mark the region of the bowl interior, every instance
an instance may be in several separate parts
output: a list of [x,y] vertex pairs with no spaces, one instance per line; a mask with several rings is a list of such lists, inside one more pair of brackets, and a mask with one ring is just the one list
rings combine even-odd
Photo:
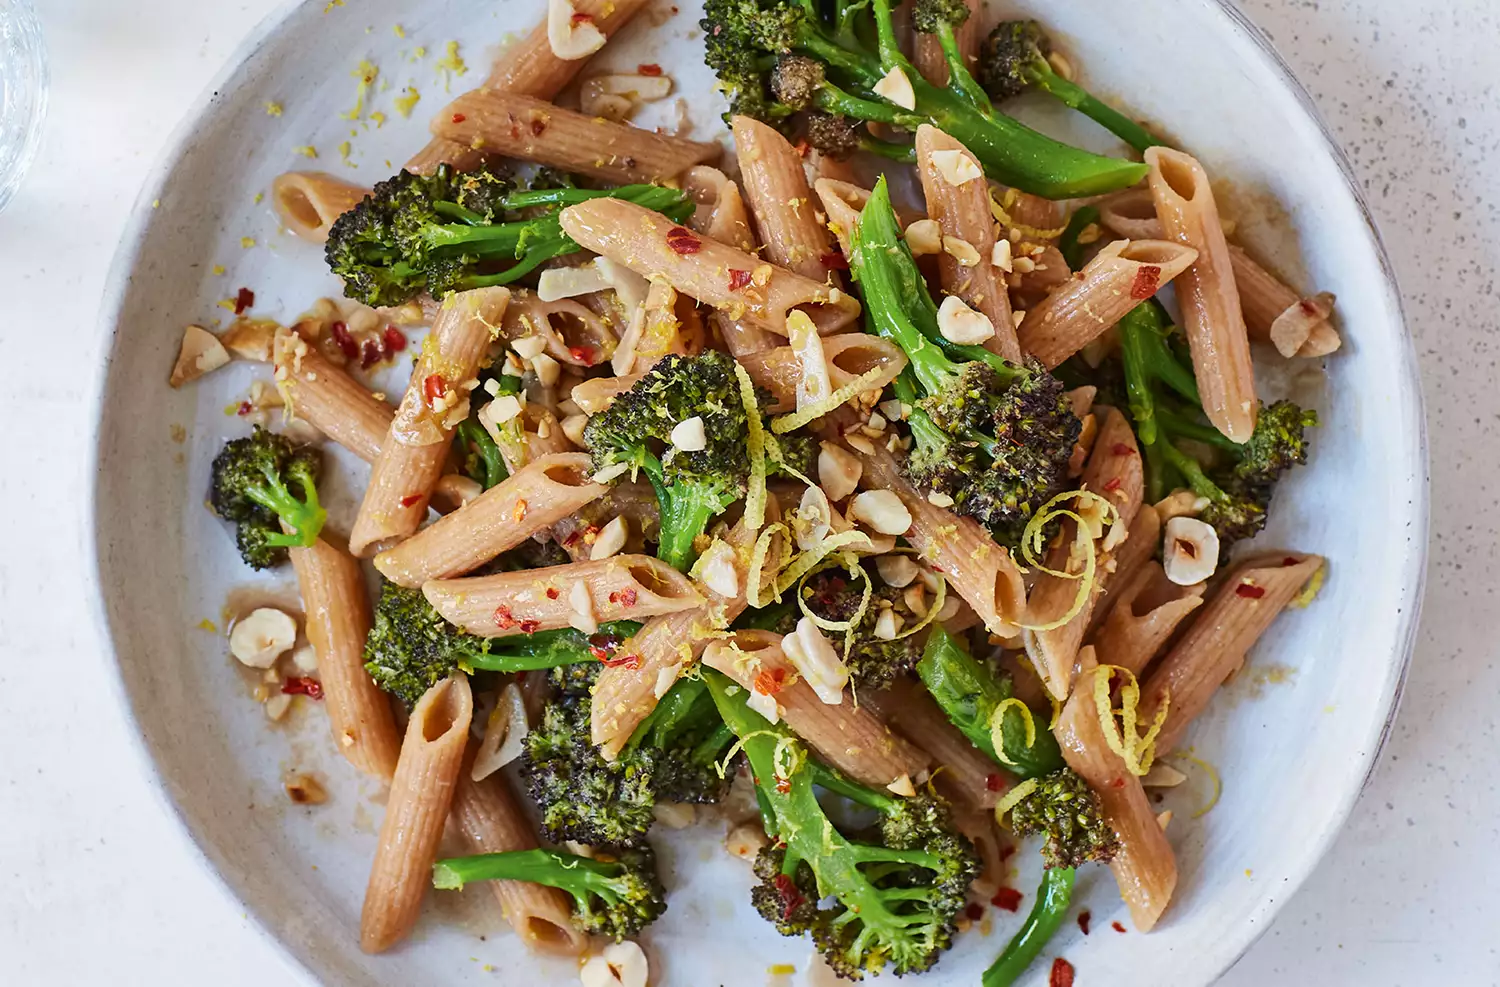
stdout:
[[[378,787],[358,779],[333,751],[320,711],[299,706],[285,725],[268,725],[223,640],[224,612],[260,599],[297,602],[290,576],[253,577],[236,559],[229,531],[203,508],[209,459],[225,437],[247,430],[231,409],[266,368],[238,363],[178,392],[164,386],[185,322],[228,322],[217,303],[245,285],[256,292],[256,312],[288,319],[338,288],[315,248],[282,232],[260,195],[279,171],[309,165],[369,182],[389,175],[425,138],[425,121],[454,93],[478,83],[500,40],[541,16],[538,0],[459,0],[419,6],[388,0],[326,10],[323,0],[307,0],[257,33],[186,126],[144,193],[118,259],[104,311],[112,341],[102,383],[95,507],[101,594],[128,698],[161,781],[192,837],[237,896],[324,983],[494,983],[492,968],[539,985],[576,983],[575,965],[525,955],[480,890],[436,899],[413,940],[387,957],[365,957],[356,946],[361,898],[381,813]],[[1298,90],[1248,27],[1213,0],[1094,1],[1068,5],[1006,4],[1004,13],[1036,13],[1057,33],[1095,90],[1133,108],[1206,161],[1246,242],[1296,285],[1336,292],[1346,345],[1324,368],[1263,362],[1266,389],[1295,392],[1323,415],[1312,463],[1284,484],[1262,543],[1326,554],[1329,577],[1314,607],[1284,617],[1191,733],[1192,755],[1216,770],[1224,788],[1214,811],[1190,820],[1210,789],[1205,768],[1168,798],[1181,874],[1176,903],[1152,936],[1109,932],[1112,919],[1127,921],[1110,876],[1100,868],[1081,875],[1077,898],[1094,913],[1094,936],[1068,925],[1049,951],[1123,985],[1208,983],[1250,943],[1315,862],[1345,817],[1378,749],[1399,685],[1414,622],[1426,530],[1425,457],[1413,361],[1387,264],[1339,157]],[[759,984],[776,962],[806,968],[809,946],[777,937],[747,904],[748,869],[718,849],[724,826],[716,822],[661,839],[672,906],[648,939],[660,985]],[[655,107],[644,123],[671,123],[684,111],[700,136],[725,130],[695,41],[698,5],[685,2],[655,30],[643,16],[601,60],[609,67],[662,63],[684,100]],[[1016,927],[1018,917],[995,911],[923,983],[970,985]],[[364,466],[336,453],[333,525],[346,530]],[[1032,103],[1020,111],[1067,139],[1109,148],[1088,123]],[[293,807],[280,788],[288,771],[315,771],[331,791],[325,806]],[[362,57],[381,69],[362,119],[345,119],[357,96],[350,73]],[[456,38],[469,72],[445,80],[435,61]],[[410,85],[422,96],[410,121],[392,103]],[[1034,863],[1025,859],[1016,887],[1034,888]],[[297,156],[297,147],[316,148],[316,163]]]

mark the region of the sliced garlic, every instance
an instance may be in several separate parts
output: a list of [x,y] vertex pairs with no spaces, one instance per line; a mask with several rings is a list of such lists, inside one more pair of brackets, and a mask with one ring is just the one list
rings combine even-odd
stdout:
[[316,650],[309,642],[295,649],[290,656],[289,661],[292,667],[298,675],[306,676],[315,674],[318,670],[318,660]]
[[565,417],[560,424],[564,434],[574,445],[580,448],[585,448],[584,431],[588,421],[588,416],[583,414],[576,414]]
[[938,309],[938,327],[943,336],[952,342],[963,345],[979,345],[995,336],[995,327],[988,317],[972,308],[956,295],[947,295]]
[[696,567],[699,580],[720,597],[733,598],[738,596],[740,588],[740,579],[733,547],[720,539],[715,539],[701,557]]
[[266,699],[263,705],[264,714],[272,721],[280,721],[287,713],[294,697],[289,694],[277,692]]
[[1213,527],[1195,518],[1180,516],[1167,521],[1164,529],[1163,564],[1168,579],[1178,585],[1188,586],[1202,582],[1213,575],[1217,567],[1220,548],[1219,536]]
[[594,266],[603,276],[614,290],[625,315],[625,323],[628,324],[636,311],[644,302],[650,289],[650,281],[622,264],[601,256],[595,259]]
[[912,223],[905,229],[905,240],[913,256],[933,255],[942,252],[942,234],[940,225],[933,219],[922,219]]
[[1145,787],[1170,788],[1178,786],[1187,780],[1186,774],[1161,761],[1156,761],[1146,775],[1142,777],[1141,784]]
[[863,467],[861,460],[837,443],[825,441],[821,443],[818,461],[818,477],[820,485],[831,501],[840,501],[856,491]]
[[915,110],[916,105],[914,89],[909,79],[899,66],[894,66],[873,87],[873,93],[906,110]]
[[197,325],[190,325],[185,328],[178,357],[169,377],[169,385],[174,388],[203,376],[229,363],[231,358],[224,346],[212,333]]
[[831,530],[832,520],[832,510],[827,496],[820,487],[812,486],[807,488],[800,502],[793,527],[796,535],[797,546],[804,551],[809,550],[825,539]]
[[653,695],[658,700],[665,696],[681,675],[683,665],[679,662],[660,669],[653,687]]
[[471,780],[480,781],[521,756],[529,729],[529,724],[524,698],[517,684],[512,681],[503,688],[495,707],[487,718],[484,734],[478,746],[471,770]]
[[538,381],[544,387],[554,387],[560,378],[561,370],[559,362],[548,354],[542,353],[532,359],[531,364]]
[[753,689],[748,692],[747,707],[760,715],[770,723],[776,723],[781,720],[782,708],[773,695],[762,693]]
[[1210,505],[1208,499],[1200,496],[1187,489],[1180,489],[1173,492],[1155,504],[1154,508],[1163,523],[1180,516],[1195,517]]
[[[547,268],[539,276],[537,286],[537,297],[545,303],[611,289],[611,283],[593,263],[585,265]],[[529,359],[536,354],[520,353],[524,359]],[[515,349],[520,352],[518,344]]]
[[684,452],[693,452],[702,451],[706,446],[706,436],[703,418],[695,415],[680,422],[670,432],[671,445]]
[[580,970],[580,976],[583,987],[646,987],[649,971],[648,961],[639,945],[629,940],[608,945],[599,954],[589,957]]
[[608,74],[590,78],[584,82],[584,86],[591,86],[600,92],[612,95],[622,96],[641,101],[654,101],[668,97],[672,90],[672,78],[666,75],[647,76],[636,74]]
[[805,616],[799,620],[794,631],[783,638],[782,647],[789,660],[823,703],[830,705],[842,704],[844,687],[848,684],[849,672],[831,644],[809,617]]
[[866,490],[853,497],[850,509],[851,516],[867,525],[878,533],[893,536],[904,534],[912,525],[912,516],[898,495],[888,490]]
[[828,400],[833,390],[829,368],[822,342],[816,326],[805,311],[794,309],[787,315],[786,324],[789,345],[797,359],[801,371],[796,387],[796,409],[802,411]]
[[547,16],[547,35],[549,47],[560,60],[569,61],[585,58],[603,47],[607,39],[590,18],[575,22],[576,11],[570,0],[549,0]]
[[974,159],[963,150],[951,149],[930,152],[930,160],[936,169],[949,184],[956,187],[983,177],[983,172]]
[[568,598],[571,610],[568,620],[571,626],[587,634],[598,633],[599,626],[589,586],[585,579],[577,579],[570,588]]
[[909,555],[881,555],[876,561],[877,572],[885,584],[894,588],[906,588],[918,577],[919,567]]
[[263,669],[271,667],[279,657],[295,644],[297,633],[296,623],[291,616],[280,610],[272,608],[258,608],[237,622],[230,634],[230,650],[234,657],[248,667]]
[[624,516],[616,516],[600,529],[590,550],[590,559],[595,561],[609,558],[622,550],[628,537],[628,524]]
[[478,417],[481,424],[489,424],[497,428],[521,415],[522,406],[517,396],[506,394],[496,398],[485,406],[481,411]]

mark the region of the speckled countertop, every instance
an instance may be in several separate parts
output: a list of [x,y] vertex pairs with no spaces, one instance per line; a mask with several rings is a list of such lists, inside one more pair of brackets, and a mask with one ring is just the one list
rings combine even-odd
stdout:
[[[96,309],[107,267],[131,201],[166,135],[247,30],[276,5],[275,0],[158,0],[140,5],[97,0],[40,0],[53,75],[51,117],[34,173],[0,221],[0,280],[11,302],[0,350],[9,385],[0,391],[0,494],[10,519],[0,570],[0,980],[8,984],[280,984],[297,976],[200,866],[147,790],[87,607],[75,591],[85,558],[80,497],[86,466],[88,374],[67,369],[96,362]],[[1331,853],[1260,941],[1222,982],[1228,987],[1274,984],[1379,987],[1500,985],[1500,855],[1496,853],[1500,766],[1500,647],[1499,468],[1490,457],[1500,434],[1500,300],[1495,295],[1500,246],[1500,2],[1486,0],[1240,0],[1246,12],[1267,30],[1314,96],[1355,165],[1399,272],[1426,386],[1433,471],[1432,560],[1421,636],[1401,713],[1379,769]]]

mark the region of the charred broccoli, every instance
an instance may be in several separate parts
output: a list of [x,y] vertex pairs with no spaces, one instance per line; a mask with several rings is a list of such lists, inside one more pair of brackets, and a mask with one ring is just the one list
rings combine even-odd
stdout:
[[951,497],[954,511],[976,518],[1002,543],[1016,545],[1033,513],[1063,488],[1069,459],[1082,427],[1067,398],[1063,384],[1034,360],[1020,367],[981,347],[953,345],[938,331],[936,307],[903,240],[882,177],[865,206],[856,233],[852,269],[865,294],[867,314],[876,332],[901,346],[911,363],[894,384],[895,397],[915,409],[908,419],[914,442],[904,470],[917,487]]
[[[912,669],[921,655],[923,637],[920,633],[889,640],[876,636],[875,629],[881,611],[892,608],[900,617],[904,626],[911,626],[925,617],[926,613],[914,613],[906,607],[903,590],[885,585],[867,569],[866,574],[873,587],[870,603],[845,644],[839,632],[829,632],[836,648],[841,650],[852,681],[858,689],[883,688]],[[841,570],[829,569],[811,576],[802,590],[809,610],[828,621],[846,622],[853,617],[863,596],[862,587]],[[773,629],[780,633],[790,633],[800,613],[793,604]]]
[[1139,151],[1163,144],[1141,125],[1090,94],[1080,86],[1057,73],[1048,57],[1052,50],[1051,40],[1035,20],[1017,20],[1000,23],[983,42],[979,58],[978,75],[984,89],[996,100],[1008,99],[1034,88],[1048,93],[1087,116]]
[[410,708],[432,685],[448,677],[454,670],[514,672],[587,662],[612,655],[615,649],[641,626],[635,622],[621,621],[602,625],[594,636],[569,628],[498,638],[483,638],[463,631],[446,621],[427,601],[420,589],[408,589],[386,581],[383,586],[365,645],[365,667],[377,685],[401,699]]
[[[751,893],[754,904],[785,935],[810,934],[834,972],[855,980],[890,966],[897,975],[928,970],[951,944],[955,918],[965,905],[968,887],[979,868],[973,848],[954,826],[945,803],[935,795],[902,798],[855,783],[813,760],[800,740],[780,724],[770,724],[746,705],[747,693],[718,672],[702,672],[723,719],[737,735],[747,755],[774,846],[762,852],[755,869],[763,883]],[[880,821],[874,842],[857,841],[841,832],[820,806],[815,787],[831,791],[876,812]]]
[[[1143,165],[1098,156],[1057,142],[995,111],[959,54],[952,32],[968,15],[967,5],[955,0],[920,0],[913,15],[919,27],[937,35],[949,65],[950,82],[944,87],[927,83],[900,49],[889,0],[834,0],[827,5],[808,0],[707,0],[703,21],[706,63],[715,71],[732,113],[748,115],[795,133],[799,115],[817,113],[807,131],[808,140],[830,153],[845,153],[854,145],[892,156],[910,155],[910,145],[895,145],[873,138],[862,125],[853,137],[845,125],[877,124],[909,131],[930,123],[962,142],[978,158],[991,178],[1032,193],[1053,198],[1076,198],[1130,187],[1146,175]],[[884,98],[877,93],[901,76],[911,86],[912,100]]]
[[682,221],[693,211],[692,202],[679,191],[651,185],[632,185],[605,192],[562,187],[522,189],[512,180],[484,171],[456,174],[446,164],[428,176],[403,171],[376,185],[372,193],[333,222],[324,251],[329,268],[345,281],[345,295],[373,306],[398,305],[425,291],[438,299],[452,291],[510,283],[532,271],[547,260],[582,249],[562,231],[556,212],[563,206],[603,196],[623,198]]
[[656,872],[654,853],[648,848],[616,850],[591,858],[549,849],[539,849],[484,854],[439,860],[433,866],[433,885],[440,890],[462,890],[467,882],[486,880],[518,880],[561,889],[573,898],[573,922],[584,933],[607,936],[618,942],[633,937],[653,922],[666,910],[665,891]]
[[316,487],[321,468],[321,455],[311,447],[299,447],[283,436],[256,426],[251,436],[228,441],[212,463],[210,501],[215,513],[236,525],[236,540],[242,559],[256,570],[271,567],[286,561],[288,547],[315,545],[327,514],[320,504]]

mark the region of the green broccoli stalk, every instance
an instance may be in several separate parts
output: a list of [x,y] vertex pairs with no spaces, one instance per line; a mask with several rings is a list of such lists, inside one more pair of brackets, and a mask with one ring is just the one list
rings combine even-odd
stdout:
[[[1261,407],[1252,437],[1243,445],[1231,441],[1202,419],[1201,401],[1192,370],[1181,362],[1169,342],[1175,331],[1164,310],[1152,300],[1133,308],[1117,325],[1129,407],[1145,461],[1148,500],[1158,500],[1175,487],[1184,485],[1209,503],[1198,516],[1216,529],[1223,551],[1237,541],[1252,537],[1264,527],[1274,485],[1286,471],[1307,461],[1306,428],[1317,426],[1317,414],[1286,400]],[[1187,439],[1212,448],[1232,465],[1211,470],[1180,446]]]
[[[748,694],[716,671],[704,670],[704,678],[725,723],[735,732],[747,756],[774,846],[763,852],[755,868],[763,883],[751,893],[755,906],[787,936],[809,932],[835,973],[854,980],[891,966],[897,975],[927,970],[951,944],[955,917],[964,906],[967,890],[979,866],[971,845],[955,830],[944,803],[936,797],[901,799],[863,787],[812,761],[801,741],[781,724],[771,724],[747,707]],[[840,831],[818,803],[817,787],[826,788],[876,810],[881,818],[879,843],[856,842]],[[824,909],[818,902],[826,897],[834,903]]]
[[236,525],[236,540],[243,561],[258,570],[285,562],[287,547],[307,547],[315,544],[326,519],[326,510],[320,505],[316,486],[321,468],[321,455],[311,447],[297,447],[289,439],[256,426],[251,436],[228,441],[212,462],[210,502],[216,514]]
[[998,100],[1008,99],[1033,88],[1049,93],[1070,107],[1084,114],[1139,151],[1163,144],[1141,125],[1089,93],[1079,85],[1057,74],[1048,58],[1052,49],[1051,41],[1039,24],[1032,20],[1017,20],[1000,23],[983,42],[979,58],[979,77],[989,95]]
[[976,518],[1001,542],[1016,545],[1034,512],[1064,487],[1068,463],[1082,427],[1068,400],[1062,383],[1033,360],[1022,368],[981,347],[954,345],[938,332],[937,309],[903,240],[883,176],[868,199],[855,232],[851,271],[864,292],[868,322],[874,332],[901,347],[910,364],[894,384],[895,397],[918,410],[909,419],[915,443],[904,469],[915,486],[952,497],[955,511]]
[[[744,114],[790,129],[798,112],[809,111],[861,124],[876,123],[911,131],[928,122],[962,142],[977,158],[991,178],[1031,193],[1057,199],[1084,197],[1129,187],[1144,178],[1145,166],[1095,155],[1053,140],[996,111],[957,54],[951,31],[967,16],[967,7],[952,0],[921,0],[913,16],[919,25],[937,35],[950,62],[950,81],[944,88],[927,83],[899,49],[890,0],[837,0],[826,6],[810,0],[708,0],[701,26],[705,34],[705,56],[729,102],[731,114]],[[912,109],[876,95],[876,85],[897,70],[909,81],[914,97]],[[832,135],[834,153],[865,143],[825,124],[808,135],[817,140]]]
[[626,199],[684,222],[694,205],[682,192],[653,185],[630,185],[606,192],[568,187],[520,190],[512,182],[488,172],[456,174],[446,164],[427,177],[404,171],[376,185],[372,193],[333,222],[324,251],[329,268],[345,281],[345,295],[373,306],[398,305],[425,291],[438,299],[452,291],[512,283],[547,261],[582,249],[561,230],[557,212],[567,205],[605,196]]
[[481,638],[451,625],[430,605],[421,591],[386,582],[382,587],[364,652],[366,670],[379,687],[400,699],[411,708],[430,687],[458,670],[469,672],[480,670],[509,673],[607,659],[641,625],[629,620],[603,624],[594,636],[569,628],[498,638]]
[[[745,497],[750,473],[749,427],[732,358],[716,350],[696,356],[667,355],[605,410],[589,418],[583,438],[599,470],[623,463],[644,472],[658,495],[660,522],[658,557],[686,572],[697,557],[694,540],[704,533],[711,520]],[[670,435],[678,424],[695,417],[701,419],[707,443],[703,449],[689,451],[673,446]]]
[[1002,953],[983,975],[980,987],[1009,987],[1020,979],[1062,925],[1070,905],[1076,873],[1073,869],[1058,867],[1045,870],[1030,913]]
[[433,887],[442,890],[461,890],[469,882],[495,880],[523,881],[560,889],[573,898],[573,923],[585,933],[610,937],[617,942],[632,938],[657,919],[666,910],[665,891],[656,872],[654,855],[649,847],[612,852],[609,859],[596,859],[548,849],[538,849],[484,854],[439,860],[433,866]]
[[1101,213],[1095,205],[1083,205],[1073,212],[1058,242],[1058,248],[1071,271],[1079,271],[1083,265],[1083,246],[1080,242],[1080,236],[1090,225],[1098,223]]

